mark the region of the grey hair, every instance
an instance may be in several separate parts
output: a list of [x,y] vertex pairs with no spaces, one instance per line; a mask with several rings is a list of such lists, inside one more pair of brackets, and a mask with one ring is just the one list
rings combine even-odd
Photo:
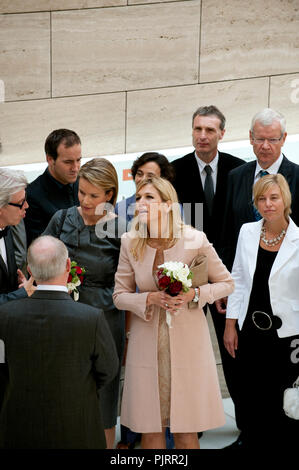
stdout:
[[34,240],[31,244],[28,250],[27,261],[32,274],[36,281],[50,281],[65,272],[68,255],[68,250],[62,241],[50,235],[42,235]]
[[252,119],[251,126],[251,131],[253,134],[253,129],[255,124],[257,121],[264,126],[268,126],[272,124],[274,121],[278,121],[280,123],[281,129],[281,134],[283,135],[286,131],[286,119],[281,113],[274,110],[270,108],[266,108],[256,113]]
[[196,116],[216,116],[220,121],[220,129],[223,130],[225,129],[226,118],[223,114],[216,106],[212,105],[207,105],[209,106],[202,106],[197,109],[193,114],[192,119],[192,129],[194,124],[194,120]]
[[11,196],[23,189],[25,189],[28,183],[24,172],[17,170],[13,170],[6,168],[0,168],[0,208],[1,208],[8,204],[10,201]]

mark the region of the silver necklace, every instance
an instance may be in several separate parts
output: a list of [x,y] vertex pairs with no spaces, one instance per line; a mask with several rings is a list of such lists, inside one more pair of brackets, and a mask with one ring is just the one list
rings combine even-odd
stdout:
[[285,228],[284,230],[283,228],[279,235],[273,238],[268,240],[266,237],[266,230],[264,226],[263,226],[261,230],[261,234],[260,236],[261,240],[265,243],[266,246],[274,246],[280,243],[280,240],[285,236],[286,232]]

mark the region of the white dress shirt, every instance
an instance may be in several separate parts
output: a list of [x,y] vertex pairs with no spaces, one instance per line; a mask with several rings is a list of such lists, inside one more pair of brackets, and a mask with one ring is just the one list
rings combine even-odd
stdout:
[[60,291],[68,293],[66,286],[58,285],[45,285],[47,284],[39,285],[38,283],[36,291],[37,290],[42,291],[42,290],[53,291]]
[[5,243],[4,238],[3,236],[0,240],[0,255],[1,255],[4,262],[7,267],[7,256]]
[[270,174],[277,174],[278,172],[278,170],[282,162],[283,158],[282,152],[278,159],[268,168],[266,170],[261,167],[258,162],[257,160],[256,163],[256,167],[253,186],[259,179],[259,173],[262,169],[262,171],[266,171]]
[[208,164],[202,160],[197,156],[196,152],[194,152],[195,158],[197,162],[199,169],[202,185],[203,189],[205,183],[206,175],[205,166],[208,165],[210,166],[212,171],[211,174],[212,180],[213,182],[214,194],[216,190],[217,175],[219,155],[217,150],[217,153],[214,159],[209,163]]

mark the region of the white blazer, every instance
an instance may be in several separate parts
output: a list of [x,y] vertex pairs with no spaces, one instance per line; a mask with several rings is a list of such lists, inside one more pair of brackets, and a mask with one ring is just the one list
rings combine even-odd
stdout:
[[[273,314],[278,316],[282,321],[282,325],[277,331],[279,337],[286,337],[299,334],[299,229],[291,219],[285,236],[272,267],[269,278],[269,284],[270,298]],[[247,223],[242,226],[239,235],[235,258],[232,271],[232,276],[235,282],[235,290],[228,298],[226,318],[237,319],[241,330],[247,313],[253,281],[255,271],[263,218],[257,222]]]

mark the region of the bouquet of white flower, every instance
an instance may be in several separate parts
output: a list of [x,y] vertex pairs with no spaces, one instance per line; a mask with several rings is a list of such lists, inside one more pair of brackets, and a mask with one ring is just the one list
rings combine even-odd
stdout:
[[[178,295],[182,291],[187,293],[192,285],[192,279],[193,275],[188,266],[188,265],[181,262],[174,262],[170,261],[158,266],[157,276],[159,289],[164,290],[168,294],[172,296]],[[169,327],[171,327],[171,316],[170,312],[166,311],[166,321]]]

